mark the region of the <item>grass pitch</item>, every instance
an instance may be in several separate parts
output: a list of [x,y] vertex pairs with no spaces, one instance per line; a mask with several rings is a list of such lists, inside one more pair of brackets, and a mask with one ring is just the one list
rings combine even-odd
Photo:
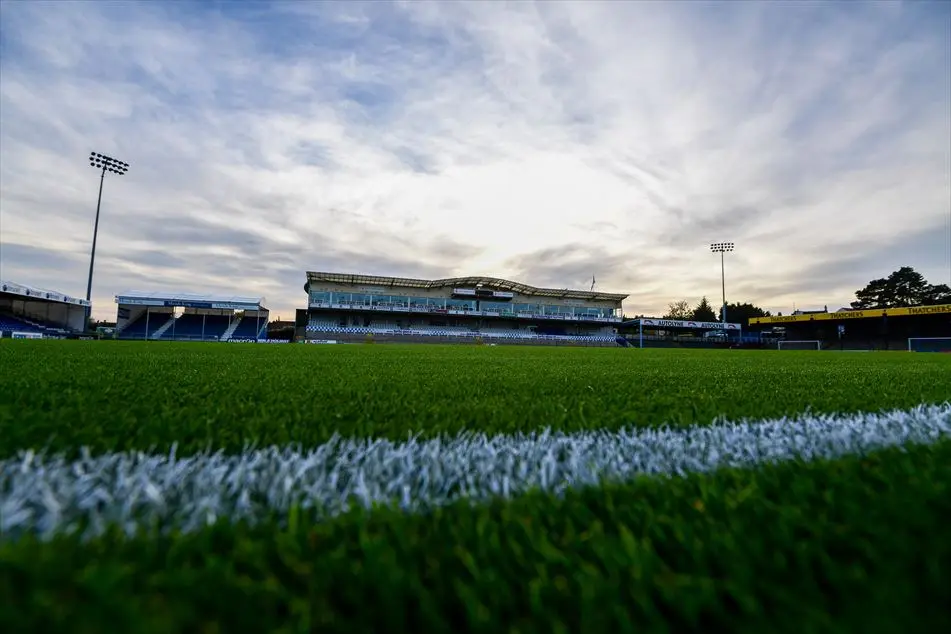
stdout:
[[[411,514],[396,508],[354,509],[320,521],[304,506],[235,524],[226,514],[207,527],[158,535],[144,527],[130,538],[118,521],[95,538],[0,536],[0,631],[550,632],[660,632],[725,630],[741,632],[931,632],[951,626],[943,607],[951,584],[951,543],[944,528],[951,513],[951,440],[938,431],[926,441],[826,460],[796,460],[671,477],[663,474],[565,490],[558,496],[540,489],[475,505],[460,500]],[[670,427],[688,432],[722,417],[732,420],[869,412],[944,403],[951,397],[951,358],[943,355],[485,347],[373,346],[278,346],[100,342],[4,342],[0,347],[0,509],[12,509],[13,469],[23,470],[25,450],[44,450],[69,463],[88,447],[88,460],[134,450],[190,456],[209,450],[237,456],[249,446],[319,446],[335,437],[392,440],[454,438],[461,433],[530,434],[546,428],[567,433]]]
[[427,437],[473,431],[491,434],[529,432],[548,427],[563,431],[708,424],[717,417],[761,419],[812,412],[837,413],[913,407],[922,403],[939,403],[951,398],[951,356],[922,354],[747,351],[714,351],[400,345],[234,345],[154,342],[4,342],[0,347],[0,458],[28,448],[73,452],[83,445],[95,451],[166,449],[177,443],[179,454],[211,449],[238,453],[248,444],[313,446],[339,436],[404,440],[412,433]]

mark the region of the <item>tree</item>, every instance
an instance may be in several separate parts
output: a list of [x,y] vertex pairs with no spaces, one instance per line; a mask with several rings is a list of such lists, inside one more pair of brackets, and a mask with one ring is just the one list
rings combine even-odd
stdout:
[[750,319],[760,317],[767,317],[771,316],[769,311],[766,311],[750,303],[734,304],[728,304],[726,312],[727,316],[727,321],[731,323],[741,323],[744,327],[748,324]]
[[686,300],[681,300],[676,302],[671,302],[668,307],[668,312],[663,317],[663,319],[678,320],[682,321],[691,319],[693,311],[690,309],[689,304]]
[[930,285],[922,275],[912,268],[913,267],[902,267],[885,278],[874,279],[864,288],[856,291],[856,301],[851,302],[851,307],[857,310],[930,305],[951,302],[951,289],[946,285]]
[[695,321],[709,322],[713,322],[717,320],[716,314],[710,305],[706,297],[704,296],[701,301],[693,311],[690,318]]
[[951,304],[951,287],[946,284],[940,284],[938,285],[931,285],[925,297],[924,305]]
[[851,308],[859,310],[866,309],[884,307],[883,304],[888,301],[887,295],[888,293],[887,289],[888,283],[886,279],[882,278],[873,280],[864,288],[855,292],[856,300],[850,303]]

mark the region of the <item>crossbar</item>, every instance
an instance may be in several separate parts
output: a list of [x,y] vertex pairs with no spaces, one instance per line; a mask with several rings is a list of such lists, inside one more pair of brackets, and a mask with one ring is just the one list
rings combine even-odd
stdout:
[[915,337],[911,338],[908,338],[908,351],[914,351],[912,342],[917,341],[951,341],[951,337]]

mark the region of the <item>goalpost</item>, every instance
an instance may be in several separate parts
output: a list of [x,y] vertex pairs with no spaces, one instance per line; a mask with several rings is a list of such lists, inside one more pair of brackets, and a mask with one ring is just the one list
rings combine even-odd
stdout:
[[781,340],[777,342],[777,350],[821,350],[821,341],[817,340]]
[[915,352],[951,352],[951,337],[921,337],[917,338],[908,338],[908,351]]

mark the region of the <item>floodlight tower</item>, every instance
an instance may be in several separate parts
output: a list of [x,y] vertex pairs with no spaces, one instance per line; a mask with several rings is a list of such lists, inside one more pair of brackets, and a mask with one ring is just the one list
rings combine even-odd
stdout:
[[725,265],[724,261],[725,253],[734,251],[734,243],[730,242],[717,242],[710,245],[711,251],[714,253],[719,253],[721,256],[721,281],[722,297],[721,320],[724,325],[726,322],[726,310],[725,287]]
[[[124,175],[128,170],[129,164],[107,156],[98,153],[92,152],[89,157],[90,166],[95,168],[101,170],[101,174],[94,229],[88,277],[86,297],[87,303],[91,301],[91,292],[100,213],[102,191],[105,173],[108,171],[118,175]],[[91,304],[87,307],[86,314],[87,327],[91,312]]]

